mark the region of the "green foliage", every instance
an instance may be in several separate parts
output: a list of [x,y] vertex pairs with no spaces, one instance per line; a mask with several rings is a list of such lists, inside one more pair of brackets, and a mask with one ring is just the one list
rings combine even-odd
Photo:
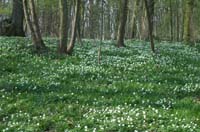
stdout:
[[58,10],[58,0],[42,0],[38,1],[37,5],[40,9],[41,11],[45,10],[43,11],[50,11],[54,10],[52,11]]
[[10,2],[4,3],[0,2],[0,15],[10,15],[11,13],[11,7],[12,9]]
[[164,42],[157,44],[159,54],[153,56],[147,42],[133,41],[126,41],[127,48],[117,48],[109,41],[105,41],[102,47],[102,58],[101,65],[98,65],[98,44],[91,41],[84,41],[83,48],[78,43],[73,56],[59,56],[55,54],[57,40],[53,39],[46,39],[45,42],[50,48],[49,53],[38,55],[34,54],[30,46],[31,44],[30,40],[21,38],[0,38],[0,131],[68,131],[75,132],[79,131],[118,132],[138,132],[142,131],[173,132],[195,132],[200,131],[199,110],[200,112],[200,77],[200,53],[193,47],[186,46],[179,43],[171,44]]
[[0,7],[0,15],[10,15],[11,13],[11,12],[10,8],[1,8],[1,5]]

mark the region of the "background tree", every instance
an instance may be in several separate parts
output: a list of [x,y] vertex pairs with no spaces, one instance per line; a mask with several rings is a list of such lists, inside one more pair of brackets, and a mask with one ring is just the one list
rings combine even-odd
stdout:
[[12,3],[12,11],[11,18],[7,19],[3,19],[0,23],[0,25],[4,23],[4,25],[0,31],[0,35],[9,36],[20,36],[24,37],[25,35],[24,28],[23,30],[23,26],[24,22],[23,24],[24,16],[22,0],[13,0]]
[[67,14],[68,16],[67,0],[59,0],[60,16],[60,32],[59,30],[60,34],[60,39],[59,48],[58,46],[59,53],[61,53],[62,54],[68,52],[66,51],[67,47],[68,33],[67,21],[68,23],[68,18]]
[[139,12],[138,8],[139,10],[138,6],[139,7],[140,0],[136,0],[134,1],[133,10],[132,22],[132,26],[131,29],[132,27],[131,36],[132,39],[136,37],[137,26],[136,21],[137,16]]
[[80,8],[81,0],[76,0],[75,13],[74,18],[72,24],[72,33],[70,42],[67,48],[67,54],[72,54],[74,46],[75,46],[75,43],[78,32],[77,31],[78,24],[80,19],[79,18],[80,12],[79,14]]
[[41,32],[40,34],[40,29],[38,21],[38,17],[37,17],[35,5],[34,0],[23,0],[24,13],[25,15],[26,22],[29,28],[30,28],[32,40],[33,40],[33,43],[35,47],[38,51],[41,50],[47,49],[46,48],[46,47],[42,39]]
[[191,26],[192,14],[193,8],[194,0],[185,0],[185,7],[186,5],[185,9],[184,24],[184,33],[183,38],[185,43],[190,43],[191,39]]
[[[171,41],[200,41],[200,29],[198,28],[200,25],[200,20],[199,16],[200,10],[200,2],[192,0],[157,0],[154,3],[154,9],[153,20],[154,18],[153,29],[154,39],[160,40]],[[78,33],[78,38],[97,39],[101,40],[101,25],[103,25],[103,40],[108,39],[118,39],[118,34],[119,26],[122,20],[120,16],[123,9],[123,1],[109,0],[104,0],[104,7],[103,23],[101,20],[101,0],[81,0],[79,23],[77,27]],[[127,7],[127,19],[126,21],[124,38],[132,38],[136,39],[145,40],[149,38],[148,17],[146,10],[145,4],[145,0],[132,0]],[[60,19],[58,19],[60,15],[59,2],[56,0],[35,0],[38,23],[40,25],[39,29],[41,33],[41,36],[48,37],[60,37]],[[2,27],[6,27],[10,32],[13,26],[10,26],[13,22],[8,18],[16,16],[20,19],[16,19],[19,23],[23,22],[23,18],[17,15],[24,14],[19,11],[15,11],[21,7],[15,5],[20,3],[16,1],[23,1],[21,0],[0,0],[0,31],[3,36],[2,31],[6,31]],[[75,0],[68,0],[67,15],[67,25],[68,37],[70,38],[72,34],[72,25],[75,12],[74,9]],[[20,29],[24,28],[26,35],[29,35],[29,32],[24,24],[15,24],[21,28],[13,28],[16,29]],[[12,11],[13,12],[18,14],[16,15],[12,15]],[[188,13],[192,13],[191,15],[187,15]],[[32,17],[30,20],[33,21]],[[189,22],[191,24],[186,24]]]
[[94,29],[95,25],[94,21],[95,23],[95,14],[94,10],[95,6],[94,4],[94,0],[89,0],[88,10],[89,12],[89,22],[88,20],[89,24],[88,22],[89,26],[89,34],[90,38],[94,39],[95,38],[95,34]]
[[154,0],[145,0],[145,5],[147,13],[148,20],[149,34],[149,35],[151,46],[152,51],[155,53],[154,39],[153,36],[153,23],[154,9]]
[[120,12],[120,21],[118,29],[117,44],[118,47],[125,47],[124,41],[125,33],[125,28],[127,20],[128,5],[128,0],[122,0],[120,1],[122,6],[121,5]]

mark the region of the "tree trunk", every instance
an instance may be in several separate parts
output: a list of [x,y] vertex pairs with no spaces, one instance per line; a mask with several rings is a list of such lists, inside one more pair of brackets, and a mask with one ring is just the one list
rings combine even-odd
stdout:
[[[176,30],[177,34],[176,38],[177,36],[177,41],[179,41],[180,33],[179,34],[180,30],[179,27],[180,22],[178,21],[180,21],[179,14],[180,16],[179,9],[180,11],[179,7],[176,12],[176,27],[177,25]],[[176,6],[178,7],[180,3],[178,2],[180,1],[176,0]]]
[[32,17],[32,22],[36,37],[37,37],[37,42],[41,47],[42,48],[46,47],[45,46],[43,41],[42,38],[39,25],[38,18],[36,12],[34,0],[29,0],[30,12],[30,13]]
[[94,0],[89,0],[89,35],[90,39],[95,39],[95,35],[94,28],[95,24],[94,23]]
[[46,47],[42,39],[39,26],[38,21],[37,15],[35,9],[35,5],[34,0],[28,0],[30,1],[24,0],[23,0],[23,4],[25,17],[27,24],[30,29],[31,33],[31,35],[33,42],[34,45],[37,50],[42,50],[46,49]]
[[[30,16],[30,14],[28,6],[27,0],[23,0],[23,4],[24,10],[25,19],[29,29],[30,29],[31,35],[33,42],[37,41],[36,40],[36,37],[34,31],[34,29],[32,25],[31,20],[29,16]],[[37,46],[37,43],[36,44]]]
[[174,30],[173,25],[173,11],[172,7],[173,9],[172,4],[172,0],[168,1],[170,2],[170,38],[171,42],[174,40],[173,35],[174,37],[173,28]]
[[140,4],[140,13],[141,11],[140,18],[140,40],[147,40],[149,36],[148,21],[146,9],[144,1],[141,1]]
[[128,0],[124,0],[120,1],[122,2],[122,7],[120,13],[120,21],[118,31],[117,42],[117,46],[120,47],[125,47],[124,41],[125,33],[125,28],[127,19],[128,5]]
[[13,0],[13,5],[12,18],[13,34],[15,36],[20,36],[24,37],[25,35],[23,28],[23,24],[24,16],[23,7],[22,0]]
[[60,33],[59,38],[60,36],[60,41],[58,49],[59,53],[64,54],[62,53],[66,53],[67,44],[68,36],[68,29],[67,25],[68,19],[67,15],[68,15],[67,0],[59,0],[60,16]]
[[13,0],[13,4],[12,13],[11,20],[6,23],[7,27],[1,27],[3,28],[2,31],[4,32],[0,32],[0,35],[7,36],[19,36],[24,37],[25,35],[24,29],[23,28],[23,24],[24,16],[23,7],[22,0]]
[[70,43],[67,48],[67,54],[72,54],[74,46],[75,46],[75,44],[77,33],[77,29],[79,18],[80,13],[79,12],[80,8],[80,4],[81,0],[77,0],[76,2],[75,13],[74,19],[72,25],[72,33]]
[[185,11],[184,22],[184,32],[183,36],[184,42],[188,44],[189,42],[190,44],[191,38],[191,24],[192,14],[193,8],[194,0],[186,0],[185,2],[186,6],[185,9],[186,7]]
[[148,23],[149,31],[149,35],[151,46],[152,52],[155,53],[154,39],[153,36],[153,22],[154,8],[154,0],[145,0],[145,5],[147,13]]
[[134,7],[133,11],[132,24],[131,38],[132,39],[134,39],[136,35],[136,29],[137,27],[136,22],[136,18],[138,11],[139,13],[138,8],[140,0],[135,0],[134,3],[134,5],[133,9]]
[[81,35],[81,22],[84,18],[84,16],[82,16],[82,14],[85,15],[81,12],[84,12],[84,5],[83,1],[80,1],[80,5],[79,8],[80,6],[78,17],[79,15],[78,19],[77,30],[77,34],[78,40],[81,45],[83,45],[82,40],[83,35],[82,37]]

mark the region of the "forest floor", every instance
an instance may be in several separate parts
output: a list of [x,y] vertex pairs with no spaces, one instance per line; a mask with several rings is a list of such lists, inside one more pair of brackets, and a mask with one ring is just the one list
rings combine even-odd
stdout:
[[34,132],[38,131],[55,132],[59,132],[63,131],[70,132],[82,132],[86,131],[93,132],[159,132],[200,132],[200,54],[194,47],[190,47],[179,43],[170,43],[164,42],[156,44],[158,55],[153,55],[150,50],[149,43],[140,41],[126,41],[127,48],[116,48],[113,43],[109,41],[105,41],[102,47],[101,65],[98,65],[98,43],[85,40],[83,46],[76,45],[73,56],[58,56],[56,53],[56,39],[45,39],[45,42],[50,48],[49,52],[41,55],[34,54],[30,47],[31,42],[27,39],[21,38],[2,38],[0,40],[0,131],[5,132],[17,131]]

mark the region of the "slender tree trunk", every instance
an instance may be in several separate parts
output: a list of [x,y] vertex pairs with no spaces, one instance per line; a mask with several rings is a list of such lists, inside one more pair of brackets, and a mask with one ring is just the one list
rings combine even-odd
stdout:
[[79,15],[78,19],[77,30],[77,34],[78,40],[81,45],[83,45],[82,41],[81,30],[81,22],[83,18],[82,13],[84,11],[83,7],[84,9],[84,5],[82,4],[85,4],[81,1],[80,0],[80,4],[79,8],[80,6],[78,17]]
[[35,5],[33,0],[23,0],[23,4],[25,17],[27,24],[30,29],[31,33],[31,35],[33,42],[34,45],[37,50],[42,50],[46,49],[46,47],[44,43],[43,42],[41,35],[39,26],[38,21],[38,20],[35,9]]
[[122,0],[122,6],[120,14],[120,21],[118,31],[117,42],[117,46],[120,47],[125,47],[124,40],[125,34],[125,30],[127,18],[128,6],[128,0]]
[[138,8],[140,0],[136,0],[134,1],[134,5],[133,9],[134,7],[133,12],[132,22],[132,26],[131,37],[132,39],[135,38],[136,34],[136,27],[137,29],[136,21],[136,17],[138,12]]
[[191,38],[191,24],[192,14],[194,2],[194,0],[186,0],[185,3],[186,1],[185,5],[186,4],[185,10],[184,23],[184,32],[183,36],[184,42],[188,44],[189,42],[190,44]]
[[39,25],[38,17],[37,17],[35,5],[34,0],[29,0],[30,12],[30,13],[32,17],[32,23],[35,33],[35,34],[37,38],[37,42],[41,47],[42,48],[46,47],[45,46],[44,43],[42,39],[41,33]]
[[170,40],[173,41],[173,28],[174,30],[173,25],[173,15],[172,4],[172,0],[170,0]]
[[181,26],[180,31],[181,29],[180,40],[183,41],[184,41],[184,30],[185,16],[185,2],[182,2],[182,6],[181,4],[182,7],[181,12],[182,16],[181,14]]
[[111,27],[112,27],[111,20],[112,20],[111,17],[112,17],[111,14],[111,9],[110,8],[112,7],[108,6],[108,15],[106,19],[105,17],[105,21],[107,20],[107,23],[105,22],[104,30],[105,30],[105,34],[104,34],[106,39],[111,39],[110,35],[112,34]]
[[[180,20],[179,16],[180,12],[179,14],[179,8],[178,8],[176,14],[176,27],[177,25],[176,30],[177,34],[176,38],[177,36],[177,41],[179,41],[180,33],[179,34],[180,30],[179,29],[180,25],[179,27],[180,22],[179,22]],[[178,7],[179,5],[179,1],[177,0],[176,1],[176,6]]]
[[148,31],[149,33],[148,24],[148,18],[145,5],[144,1],[141,1],[140,10],[141,10],[141,14],[140,27],[141,25],[140,30],[141,30],[140,33],[140,39],[143,40],[147,40],[149,36]]
[[36,37],[34,31],[34,29],[32,25],[31,20],[29,16],[30,16],[29,8],[28,5],[27,0],[23,0],[23,5],[24,9],[25,19],[27,23],[29,30],[30,28],[31,35],[33,42],[34,43],[37,48],[37,43],[35,43],[34,42],[36,42]]
[[81,0],[77,0],[76,2],[75,11],[74,19],[72,25],[72,33],[70,42],[67,48],[67,54],[72,54],[74,46],[75,46],[76,37],[77,33],[77,28],[79,19],[79,15],[80,5]]
[[103,42],[104,28],[104,0],[101,0],[101,29],[100,33],[101,31],[100,35],[101,33],[100,37],[101,35],[100,39],[100,43],[98,53],[98,64],[101,64],[101,47]]
[[93,39],[95,38],[94,25],[95,27],[94,20],[94,0],[89,0],[89,36],[92,40]]
[[68,19],[67,15],[68,15],[67,0],[59,0],[60,16],[60,33],[59,38],[60,36],[60,41],[58,49],[59,53],[64,54],[62,53],[66,53],[67,44],[68,38],[68,32],[67,28],[68,29],[67,25]]
[[154,8],[154,0],[145,0],[145,5],[147,13],[148,20],[149,34],[150,41],[151,45],[152,52],[155,53],[154,39],[153,36],[153,22]]
[[80,8],[81,8],[80,12],[80,16],[81,18],[79,24],[80,22],[80,35],[83,39],[85,36],[85,31],[86,17],[85,19],[86,15],[85,17],[86,12],[85,7],[85,1],[81,1],[81,3]]

